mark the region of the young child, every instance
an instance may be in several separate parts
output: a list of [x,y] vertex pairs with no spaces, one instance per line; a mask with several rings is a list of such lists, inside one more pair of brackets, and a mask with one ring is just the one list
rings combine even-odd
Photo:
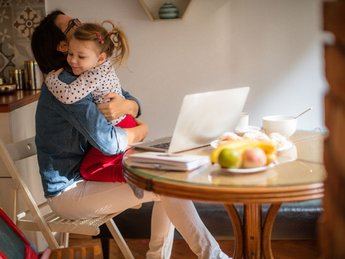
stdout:
[[[109,101],[102,97],[111,92],[122,96],[121,86],[113,65],[120,65],[128,56],[129,50],[126,37],[122,31],[114,26],[110,21],[105,21],[101,25],[90,23],[81,24],[75,31],[69,42],[69,47],[67,61],[73,72],[78,78],[70,84],[66,84],[59,80],[58,76],[62,69],[48,74],[45,80],[46,85],[52,94],[60,101],[66,104],[71,104],[80,100],[91,93],[95,104]],[[123,182],[125,181],[122,170],[122,154],[109,156],[103,154],[95,148],[91,148],[84,158],[80,168],[80,172],[84,179],[88,180],[103,181],[112,181]],[[137,124],[133,117],[129,115],[125,115],[115,119],[111,123],[115,126],[126,128],[137,126]],[[110,24],[113,28],[108,32],[102,25],[106,23]]]

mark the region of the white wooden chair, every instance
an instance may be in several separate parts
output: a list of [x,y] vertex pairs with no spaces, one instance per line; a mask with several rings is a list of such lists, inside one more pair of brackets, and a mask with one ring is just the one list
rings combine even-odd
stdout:
[[[62,218],[55,214],[50,208],[47,202],[41,204],[37,204],[27,185],[19,173],[15,163],[17,161],[36,155],[36,149],[34,137],[21,141],[5,145],[0,138],[0,157],[11,178],[13,179],[15,188],[18,193],[17,201],[20,196],[24,201],[28,210],[17,213],[16,224],[20,229],[30,231],[38,231],[42,233],[50,248],[55,249],[61,247],[52,232],[58,232],[62,234],[62,240],[60,240],[63,247],[68,247],[69,233],[95,236],[100,233],[100,226],[105,223],[125,258],[134,258],[121,234],[113,220],[113,218],[121,212],[100,217],[87,219],[71,220]],[[38,174],[38,172],[26,172],[33,174]]]

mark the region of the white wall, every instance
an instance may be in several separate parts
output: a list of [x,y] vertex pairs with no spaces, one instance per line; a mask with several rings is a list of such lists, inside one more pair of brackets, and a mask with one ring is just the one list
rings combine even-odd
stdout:
[[120,24],[127,34],[131,49],[129,61],[118,72],[123,87],[141,100],[143,111],[142,119],[150,124],[150,137],[154,137],[171,134],[182,98],[187,93],[251,85],[251,91],[245,108],[250,114],[250,124],[261,126],[261,116],[271,114],[289,114],[294,115],[311,105],[314,109],[299,119],[299,128],[312,129],[323,126],[323,95],[326,88],[323,75],[323,56],[320,38],[322,23],[321,0],[263,0],[259,1],[243,0],[193,0],[187,14],[183,20],[163,21],[150,21],[138,1],[112,0],[73,0],[50,0],[46,2],[47,12],[59,8],[69,15],[77,17],[84,21],[100,22],[105,19],[110,19]]

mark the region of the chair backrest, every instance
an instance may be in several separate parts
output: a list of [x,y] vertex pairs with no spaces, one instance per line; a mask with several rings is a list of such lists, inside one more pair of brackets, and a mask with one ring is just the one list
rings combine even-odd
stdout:
[[18,189],[21,193],[25,203],[27,206],[38,227],[47,241],[49,246],[52,248],[58,248],[59,246],[51,230],[40,211],[39,206],[36,202],[25,182],[22,178],[16,167],[15,162],[29,157],[37,154],[34,136],[33,137],[17,142],[5,145],[0,138],[0,157],[11,178],[15,181]]
[[5,145],[1,139],[0,140],[0,156],[7,170],[11,177],[15,179],[19,176],[17,173],[17,169],[14,163],[14,162],[36,155],[37,153],[35,142],[35,139],[36,138],[32,137],[18,142],[12,143]]
[[6,147],[12,159],[12,160],[16,161],[27,158],[28,157],[33,156],[37,154],[37,151],[35,143],[35,137],[32,137],[27,139],[13,143],[7,144]]

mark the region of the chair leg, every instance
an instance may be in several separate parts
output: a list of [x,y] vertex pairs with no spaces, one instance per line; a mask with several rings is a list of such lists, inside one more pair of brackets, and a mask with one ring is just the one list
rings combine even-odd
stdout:
[[48,244],[49,248],[53,249],[57,249],[60,248],[60,247],[57,241],[51,232],[47,232],[43,230],[41,231],[44,237]]
[[101,238],[101,243],[103,255],[103,259],[109,259],[110,248],[109,245],[109,238],[108,238],[104,237],[106,238]]
[[61,242],[60,244],[64,247],[67,248],[69,245],[69,233],[61,233],[61,239],[60,243]]
[[122,236],[113,219],[110,219],[110,220],[106,222],[106,224],[115,241],[116,242],[125,258],[126,259],[134,259],[134,257],[127,244]]

